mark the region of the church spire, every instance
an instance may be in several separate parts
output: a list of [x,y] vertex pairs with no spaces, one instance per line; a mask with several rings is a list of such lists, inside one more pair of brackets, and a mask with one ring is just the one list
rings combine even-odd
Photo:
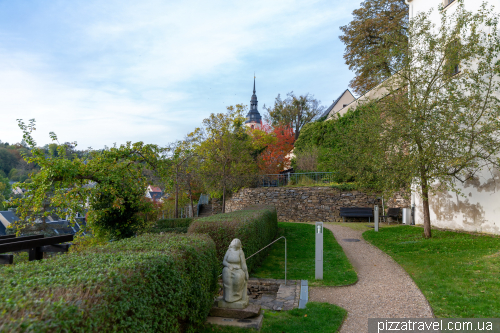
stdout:
[[253,92],[254,96],[256,92],[255,85],[255,77],[256,79],[255,74],[254,72],[254,83]]
[[258,110],[258,102],[256,94],[256,87],[255,89],[256,83],[256,79],[255,74],[254,72],[254,77],[253,94],[251,97],[250,105],[250,109],[246,117],[245,125],[246,125],[252,128],[260,128],[261,126],[261,118],[260,114]]

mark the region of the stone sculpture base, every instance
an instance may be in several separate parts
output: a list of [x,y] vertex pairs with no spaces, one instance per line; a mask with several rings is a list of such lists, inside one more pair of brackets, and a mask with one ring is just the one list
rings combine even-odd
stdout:
[[227,302],[222,299],[218,301],[218,306],[219,308],[238,309],[243,309],[247,307],[249,303],[248,297],[246,297],[246,300],[241,300],[234,302]]
[[253,318],[241,319],[230,318],[216,317],[207,317],[207,323],[216,325],[231,326],[246,328],[252,328],[258,330],[261,328],[263,320],[263,313],[258,316]]
[[260,315],[261,307],[255,304],[249,304],[245,309],[223,308],[214,306],[210,311],[209,315],[213,317],[221,317],[228,318],[243,319],[256,317]]

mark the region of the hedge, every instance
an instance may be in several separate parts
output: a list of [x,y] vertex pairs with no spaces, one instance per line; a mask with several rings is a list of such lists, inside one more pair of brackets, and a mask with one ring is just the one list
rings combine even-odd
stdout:
[[[188,230],[188,233],[201,233],[208,234],[215,241],[219,263],[222,264],[223,259],[229,245],[234,238],[240,239],[246,257],[256,252],[274,240],[278,232],[277,214],[276,209],[271,206],[254,206],[238,211],[222,214],[218,214],[198,219],[192,223]],[[249,272],[258,267],[267,254],[270,248],[268,248],[247,261],[247,265]]]
[[206,235],[177,235],[173,234],[159,235],[148,234],[34,262],[23,263],[0,268],[0,277],[2,284],[0,291],[0,332],[194,332],[205,321],[218,288],[217,284],[218,264],[216,259],[214,242]]
[[150,232],[153,233],[168,232],[183,233],[187,233],[189,227],[193,220],[192,218],[174,218],[172,219],[162,219],[157,221],[155,225],[151,228]]

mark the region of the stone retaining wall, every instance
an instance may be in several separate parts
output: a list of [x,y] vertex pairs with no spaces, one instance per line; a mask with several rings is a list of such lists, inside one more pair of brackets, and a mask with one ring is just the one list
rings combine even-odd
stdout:
[[[233,195],[226,203],[226,212],[238,210],[248,206],[265,204],[276,206],[279,221],[286,221],[303,222],[308,221],[342,221],[340,215],[340,207],[372,207],[376,204],[381,208],[381,200],[377,199],[375,195],[370,195],[357,191],[341,191],[337,189],[326,187],[280,187],[276,188],[251,188],[243,189]],[[353,222],[358,219],[348,219]],[[366,218],[360,221],[367,220]]]
[[[343,221],[340,215],[340,207],[368,207],[372,208],[377,204],[382,216],[382,203],[378,195],[371,195],[358,191],[343,191],[328,187],[267,187],[263,188],[247,188],[239,191],[226,201],[226,212],[230,212],[254,205],[272,205],[276,207],[279,221],[303,222],[314,221],[337,222]],[[398,193],[392,198],[391,198],[384,203],[385,208],[397,208],[410,207],[410,202],[403,197],[402,193]],[[221,205],[222,201],[214,198],[212,201],[212,213],[215,214],[221,213],[222,209]],[[368,221],[368,218],[349,218],[348,221]]]

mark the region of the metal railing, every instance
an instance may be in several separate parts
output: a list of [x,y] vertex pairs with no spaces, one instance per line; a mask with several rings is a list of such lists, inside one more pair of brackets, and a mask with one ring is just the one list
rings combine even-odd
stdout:
[[278,187],[290,185],[298,185],[309,186],[316,185],[333,183],[335,174],[332,172],[311,172],[309,173],[297,173],[275,174],[268,174],[260,176],[258,183],[259,187]]
[[[249,259],[260,252],[266,248],[270,246],[282,238],[285,239],[285,286],[287,282],[287,241],[285,236],[282,236],[267,245],[251,255],[244,259],[247,260]],[[220,273],[219,278],[223,275],[221,274]]]

